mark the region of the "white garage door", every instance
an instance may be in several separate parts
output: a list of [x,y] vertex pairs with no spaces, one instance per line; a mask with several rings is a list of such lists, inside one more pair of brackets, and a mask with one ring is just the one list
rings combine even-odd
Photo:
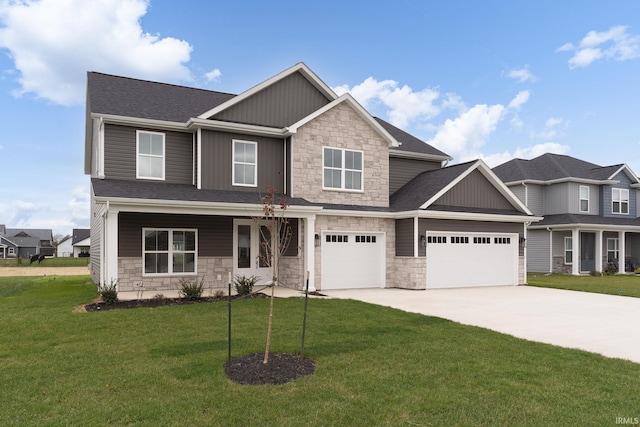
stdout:
[[365,288],[383,287],[385,275],[385,236],[381,233],[329,232],[324,232],[321,238],[322,268],[321,289],[325,290],[334,289]]
[[427,289],[508,285],[518,285],[518,234],[488,233],[462,233],[426,232],[427,278]]

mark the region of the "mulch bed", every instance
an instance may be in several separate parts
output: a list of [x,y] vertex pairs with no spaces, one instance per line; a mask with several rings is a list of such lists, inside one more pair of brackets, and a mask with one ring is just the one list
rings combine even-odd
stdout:
[[[227,295],[220,297],[204,297],[199,299],[173,298],[156,298],[140,300],[133,300],[119,301],[113,304],[109,304],[99,301],[85,305],[84,307],[87,312],[103,311],[107,310],[118,309],[145,308],[154,308],[166,306],[197,304],[214,302],[219,301],[227,301]],[[263,293],[257,293],[240,297],[236,295],[232,296],[232,300],[240,299],[259,298],[268,298],[269,296]]]
[[225,372],[230,379],[237,383],[247,385],[283,384],[304,376],[312,375],[315,370],[315,366],[312,360],[305,358],[302,359],[297,355],[285,353],[270,353],[268,364],[263,364],[264,353],[256,353],[234,358],[224,364]]

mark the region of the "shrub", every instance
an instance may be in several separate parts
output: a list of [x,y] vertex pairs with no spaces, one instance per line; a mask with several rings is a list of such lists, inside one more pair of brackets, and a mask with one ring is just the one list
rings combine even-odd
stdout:
[[105,284],[98,285],[98,291],[101,296],[103,301],[107,304],[112,305],[118,302],[117,287],[117,281],[112,280],[109,285]]
[[611,262],[609,262],[606,267],[604,272],[602,272],[606,275],[613,275],[617,273],[618,272],[617,268],[615,264]]
[[181,297],[190,300],[198,300],[202,298],[202,294],[204,289],[204,275],[200,281],[197,279],[192,281],[185,279],[180,279],[180,288],[179,293]]
[[241,296],[250,295],[253,290],[253,286],[257,283],[260,278],[254,275],[247,277],[245,276],[235,275],[233,281],[237,294]]

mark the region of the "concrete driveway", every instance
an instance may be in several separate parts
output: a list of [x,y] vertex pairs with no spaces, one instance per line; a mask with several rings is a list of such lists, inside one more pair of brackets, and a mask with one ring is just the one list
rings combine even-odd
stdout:
[[335,298],[352,299],[442,318],[469,325],[477,326],[529,340],[570,348],[577,348],[609,357],[627,359],[640,364],[640,298],[636,298],[522,286],[493,287],[418,291],[395,289],[366,289],[321,291],[326,295]]

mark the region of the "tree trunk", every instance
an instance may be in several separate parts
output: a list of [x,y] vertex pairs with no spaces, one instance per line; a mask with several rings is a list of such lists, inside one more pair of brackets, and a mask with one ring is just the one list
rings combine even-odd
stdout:
[[271,336],[273,316],[274,298],[275,278],[273,278],[273,282],[271,286],[270,306],[268,324],[267,337],[266,346],[263,363],[267,364],[269,360],[269,355],[271,340]]

